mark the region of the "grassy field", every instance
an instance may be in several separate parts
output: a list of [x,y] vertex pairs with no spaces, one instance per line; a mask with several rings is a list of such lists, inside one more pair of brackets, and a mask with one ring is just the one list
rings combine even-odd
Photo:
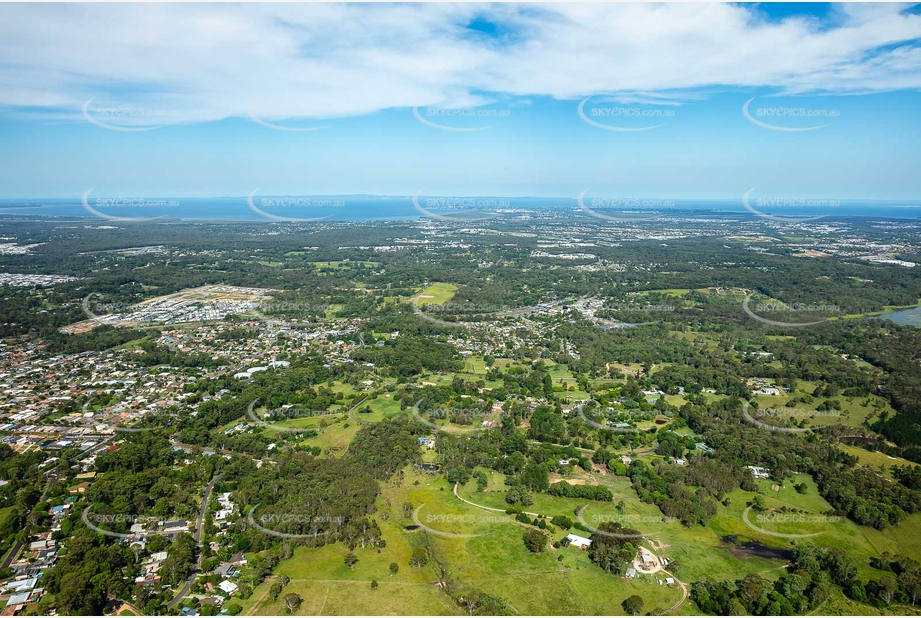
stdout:
[[917,559],[921,558],[921,534],[917,534],[921,527],[921,512],[909,516],[898,526],[881,531],[870,528],[863,529],[866,536],[879,553],[887,551],[893,554],[907,555]]
[[[571,547],[531,554],[520,538],[527,527],[505,513],[505,476],[487,469],[487,489],[479,493],[473,480],[458,489],[460,500],[444,477],[418,473],[410,467],[384,485],[373,517],[381,528],[387,547],[355,550],[360,562],[351,570],[342,561],[346,549],[340,544],[311,549],[301,548],[275,571],[292,578],[284,593],[297,592],[305,600],[295,615],[392,614],[458,615],[464,612],[438,583],[441,566],[455,595],[478,590],[504,598],[516,614],[623,615],[622,600],[635,593],[645,599],[644,613],[663,614],[682,598],[679,588],[660,586],[652,575],[630,580],[603,571],[589,560],[587,553]],[[737,580],[754,573],[773,579],[780,577],[789,558],[776,550],[790,550],[797,542],[842,548],[857,565],[862,579],[878,578],[881,573],[869,567],[870,559],[884,551],[921,558],[921,514],[913,515],[900,526],[880,531],[860,527],[847,520],[823,515],[831,509],[808,475],[798,475],[776,488],[771,480],[758,482],[768,510],[764,514],[746,510],[756,494],[740,490],[728,494],[706,526],[687,527],[676,521],[666,521],[657,506],[640,502],[628,479],[597,470],[577,469],[565,478],[553,473],[551,480],[603,485],[615,495],[611,502],[594,502],[536,494],[526,510],[551,517],[558,514],[571,517],[582,507],[582,521],[593,528],[604,521],[619,521],[645,535],[642,544],[678,564],[675,576],[688,584],[703,578]],[[362,422],[376,422],[395,414],[406,414],[388,392],[363,402],[349,420],[343,413],[307,443],[320,446],[334,457],[344,452]],[[838,398],[844,408],[838,420],[856,427],[881,410],[878,397]],[[284,614],[283,602],[268,600],[269,578],[244,603],[245,615]],[[874,608],[856,604],[837,593],[815,613],[832,615],[841,613],[880,614]],[[906,462],[846,445],[843,449],[859,456],[862,462],[885,468]],[[563,386],[572,398],[575,379],[567,367],[547,362],[555,387]],[[448,302],[454,286],[435,284],[422,291],[430,302]],[[432,559],[426,568],[410,568],[408,559],[415,547],[425,547]],[[469,357],[464,379],[482,376],[487,367],[480,356]],[[758,396],[760,405],[782,408],[790,394],[777,397]],[[417,377],[418,382],[448,383],[454,374],[436,374]],[[697,615],[697,609],[687,600],[675,613]],[[818,384],[801,382],[794,394],[811,393]],[[415,520],[404,512],[406,502],[419,509]],[[662,460],[659,456],[650,454],[633,456],[644,461]],[[424,461],[437,461],[437,451],[426,450]],[[560,540],[568,531],[556,530],[552,540]],[[399,564],[398,574],[390,574],[389,563]],[[679,406],[684,399],[672,396],[668,402]],[[793,489],[798,482],[806,485],[804,494]],[[297,423],[318,423],[317,419],[298,419]],[[371,414],[358,413],[368,405]]]
[[[378,422],[391,415],[401,414],[399,401],[394,400],[391,393],[383,393],[374,398],[369,398],[356,409],[352,415],[354,419],[362,421]],[[370,413],[362,412],[367,406],[371,409]]]
[[[815,397],[813,403],[807,404],[797,401],[794,409],[800,414],[804,411],[814,411],[815,415],[805,419],[809,426],[823,426],[840,424],[856,428],[865,427],[865,423],[873,422],[884,412],[894,415],[894,411],[885,399],[875,395],[871,395],[864,397],[851,397],[837,396],[831,398]],[[816,388],[825,385],[820,383],[798,380],[796,391],[778,396],[768,395],[758,395],[754,398],[761,408],[775,408],[782,416],[787,401],[794,397],[799,398],[806,394],[811,394]],[[841,405],[841,411],[817,412],[816,408],[826,399],[837,400]],[[782,425],[781,419],[765,421]],[[801,420],[800,416],[795,420]]]
[[447,283],[434,283],[423,289],[416,297],[418,306],[423,306],[431,304],[441,305],[451,300],[458,289],[455,285]]
[[311,446],[318,446],[326,453],[334,455],[339,455],[343,453],[347,450],[349,444],[357,432],[360,426],[358,422],[349,420],[343,417],[342,420],[322,429],[318,436],[305,438],[302,443]]
[[[503,514],[492,514],[465,504],[453,496],[445,479],[417,474],[407,468],[401,482],[385,486],[376,516],[388,545],[380,551],[356,549],[359,561],[352,571],[343,564],[345,549],[340,544],[314,549],[297,548],[295,556],[279,565],[277,571],[292,578],[284,593],[296,592],[306,599],[296,615],[365,614],[453,615],[462,613],[449,596],[438,587],[434,562],[440,562],[447,570],[449,582],[459,591],[479,590],[504,597],[516,614],[623,614],[620,603],[633,593],[644,597],[647,611],[662,612],[681,598],[680,590],[642,581],[629,581],[606,573],[589,561],[587,553],[573,548],[530,554],[520,538],[525,528]],[[267,599],[271,579],[258,586],[251,598],[244,602],[245,615],[284,614],[281,600],[272,603]],[[411,531],[404,529],[413,522],[403,516],[402,506],[406,501],[420,508],[419,521],[433,530],[462,534],[478,534],[483,536],[456,539],[437,536],[422,529]],[[413,547],[427,547],[433,560],[426,568],[414,569],[407,566]],[[400,567],[397,575],[391,576],[388,565],[395,561]],[[381,584],[375,591],[370,588],[372,578]]]
[[917,465],[912,462],[901,458],[893,457],[877,451],[869,451],[862,448],[846,445],[840,445],[837,447],[849,454],[856,456],[862,464],[869,465],[881,469],[886,475],[892,477],[888,469],[895,465]]
[[[482,591],[503,597],[516,614],[551,614],[622,615],[621,601],[634,593],[645,599],[644,613],[661,614],[682,598],[679,589],[659,585],[651,575],[629,580],[604,572],[590,561],[587,553],[571,547],[531,554],[520,539],[526,527],[504,513],[485,510],[456,498],[444,477],[418,473],[408,468],[384,486],[374,515],[387,542],[385,549],[356,549],[359,561],[352,571],[341,561],[347,549],[339,544],[314,549],[298,548],[294,557],[282,563],[276,571],[292,578],[284,593],[297,592],[305,599],[297,615],[366,614],[450,615],[462,612],[439,586],[437,564],[446,569],[448,581],[456,592]],[[804,522],[774,518],[760,519],[750,511],[747,526],[743,514],[755,494],[739,490],[731,493],[707,526],[686,527],[675,521],[665,521],[657,507],[637,501],[629,479],[602,472],[577,469],[566,480],[604,485],[615,495],[612,503],[590,502],[533,493],[534,503],[525,510],[546,515],[573,515],[577,508],[586,507],[581,517],[589,527],[604,521],[619,521],[645,534],[645,546],[679,564],[676,576],[687,584],[703,578],[740,579],[753,572],[774,580],[784,573],[785,558],[762,553],[773,549],[789,550],[795,542],[843,548],[859,567],[860,578],[878,578],[881,573],[869,567],[869,560],[883,551],[921,556],[921,514],[913,515],[900,526],[882,532],[859,527],[849,521],[817,518]],[[784,508],[797,515],[820,516],[830,508],[807,475],[798,475],[775,490],[771,481],[759,482],[770,515]],[[459,489],[460,497],[482,506],[505,510],[505,476],[487,470],[487,490],[478,493],[474,480]],[[282,601],[270,602],[267,595],[271,579],[260,585],[243,606],[247,615],[283,614]],[[836,594],[814,613],[830,615],[845,613],[872,615],[880,613]],[[414,547],[425,547],[432,559],[428,567],[413,569],[407,563]],[[755,549],[743,549],[726,542],[729,536],[756,543]],[[807,539],[779,538],[768,533],[817,535]],[[676,613],[697,614],[696,608],[687,600]],[[404,513],[407,502],[418,512],[415,520]],[[399,565],[399,573],[391,575],[388,566],[392,561]],[[799,482],[807,486],[802,495],[792,487]],[[552,539],[564,537],[567,531],[557,529]],[[892,613],[915,613],[890,607]],[[380,582],[377,589],[370,588],[372,579]],[[443,534],[463,535],[454,539]]]
[[[721,507],[709,526],[723,535],[734,535],[779,549],[789,549],[796,543],[809,543],[830,547],[839,547],[845,550],[858,566],[862,576],[867,577],[874,573],[869,566],[869,559],[878,555],[876,548],[868,540],[864,529],[843,518],[827,517],[823,514],[832,508],[819,494],[815,484],[808,475],[795,475],[794,479],[788,481],[777,491],[772,490],[773,482],[761,480],[760,485],[768,511],[760,515],[765,521],[759,521],[759,514],[753,511],[749,512],[747,519],[753,526],[746,525],[744,514],[748,504],[754,497],[754,493],[737,490],[729,494],[730,505]],[[793,535],[815,535],[808,538],[787,538],[774,536],[769,533]],[[806,494],[800,494],[792,487],[799,483],[806,483]],[[796,511],[784,513],[779,510],[784,508]]]
[[[778,569],[784,562],[756,557],[737,558],[727,548],[720,538],[726,534],[720,526],[686,528],[678,521],[666,521],[658,507],[638,501],[628,478],[596,472],[590,475],[586,473],[573,475],[576,480],[595,482],[610,489],[614,497],[612,502],[604,503],[549,496],[545,494],[533,494],[534,504],[525,510],[550,516],[565,515],[572,517],[576,509],[585,506],[583,521],[594,528],[604,521],[617,521],[639,531],[657,544],[663,550],[656,553],[671,559],[678,559],[681,565],[678,576],[682,581],[691,582],[704,577],[715,577],[723,573],[725,577],[740,578],[750,573],[763,573]],[[503,485],[498,480],[503,476],[497,473],[490,477],[489,491],[477,493],[473,481],[459,491],[459,495],[475,503],[495,508],[505,508]],[[721,507],[728,521],[734,517],[726,507]],[[615,508],[619,501],[624,501],[624,509],[621,513]],[[690,610],[690,605],[685,605],[682,610]]]

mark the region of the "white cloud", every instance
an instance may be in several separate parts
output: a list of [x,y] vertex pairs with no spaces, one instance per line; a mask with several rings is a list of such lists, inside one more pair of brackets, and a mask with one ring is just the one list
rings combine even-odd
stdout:
[[[677,92],[697,97],[702,89],[730,87],[770,87],[786,93],[823,91],[850,93],[921,87],[921,16],[902,13],[903,5],[840,5],[826,22],[800,17],[771,22],[751,7],[723,4],[458,5],[446,4],[354,5],[0,4],[0,106],[52,108],[41,113],[76,113],[87,99],[95,97],[93,105],[164,110],[170,117],[190,121],[245,116],[250,105],[263,118],[321,118],[360,115],[388,108],[473,105],[503,96],[575,98],[607,93],[624,99],[674,101]],[[500,35],[492,38],[466,28],[475,17],[499,25]]]

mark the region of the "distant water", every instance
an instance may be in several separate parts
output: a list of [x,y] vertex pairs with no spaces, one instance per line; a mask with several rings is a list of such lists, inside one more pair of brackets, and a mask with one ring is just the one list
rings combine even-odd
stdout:
[[[152,197],[115,199],[92,195],[86,200],[87,208],[80,197],[61,199],[0,199],[0,216],[118,218],[162,218],[186,220],[259,221],[314,219],[342,221],[409,220],[435,215],[461,219],[493,215],[513,217],[525,211],[545,211],[559,215],[581,211],[575,198],[437,197],[433,196],[407,197],[353,196],[254,196],[251,202],[245,197],[211,198],[184,198]],[[658,213],[664,216],[736,215],[753,216],[739,200],[673,200],[606,198],[585,196],[583,204],[597,213],[635,213],[639,217],[647,213]],[[843,201],[834,206],[813,207],[794,204],[771,208],[761,205],[753,199],[749,203],[762,214],[780,217],[862,217],[918,220],[921,215],[921,202]]]
[[876,317],[882,319],[887,319],[900,324],[921,327],[921,307],[915,307],[908,309],[884,314]]

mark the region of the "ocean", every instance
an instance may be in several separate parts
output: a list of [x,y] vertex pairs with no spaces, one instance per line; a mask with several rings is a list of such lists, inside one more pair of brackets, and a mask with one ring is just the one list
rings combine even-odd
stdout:
[[0,217],[84,217],[97,219],[160,218],[175,220],[249,221],[306,221],[319,219],[333,221],[411,220],[433,216],[475,219],[486,215],[515,216],[525,211],[561,216],[580,211],[589,217],[592,211],[602,216],[618,213],[642,218],[644,214],[657,213],[663,216],[755,216],[759,213],[773,217],[806,217],[894,219],[917,220],[921,217],[921,201],[841,201],[831,205],[812,205],[801,200],[792,200],[768,205],[766,201],[749,200],[747,209],[742,200],[680,200],[641,198],[584,198],[581,202],[573,198],[443,197],[390,197],[359,195],[323,196],[253,196],[209,198],[172,198],[168,197],[112,198],[91,195],[86,197],[45,199],[0,199]]

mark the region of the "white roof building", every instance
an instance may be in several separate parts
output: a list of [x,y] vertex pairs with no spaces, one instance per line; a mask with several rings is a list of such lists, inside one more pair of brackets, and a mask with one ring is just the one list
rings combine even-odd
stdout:
[[591,544],[591,540],[574,534],[569,534],[566,538],[570,541],[570,545],[577,547],[581,549],[587,549]]
[[238,588],[238,586],[232,582],[228,580],[223,580],[218,586],[221,590],[228,594],[233,594]]

